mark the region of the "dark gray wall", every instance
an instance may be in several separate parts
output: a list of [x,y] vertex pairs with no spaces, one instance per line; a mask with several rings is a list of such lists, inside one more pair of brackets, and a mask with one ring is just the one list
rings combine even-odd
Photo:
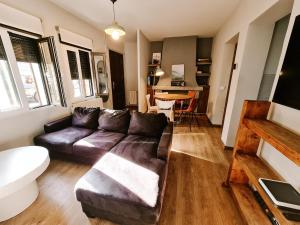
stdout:
[[266,63],[263,76],[260,87],[258,96],[258,100],[269,100],[270,95],[273,84],[275,77],[281,53],[285,35],[286,33],[289,21],[290,15],[288,15],[276,22],[270,47]]
[[162,52],[163,45],[163,41],[153,41],[155,42],[151,42],[150,45],[150,54],[149,59],[150,59],[149,63],[151,62],[152,58],[152,53]]
[[172,65],[177,64],[185,64],[185,78],[186,86],[198,86],[195,79],[196,69],[196,60],[197,40],[197,36],[188,36],[186,37],[180,37],[168,38],[164,39],[163,45],[162,58],[162,68],[165,72],[165,75],[160,78],[158,85],[171,85],[171,69]]

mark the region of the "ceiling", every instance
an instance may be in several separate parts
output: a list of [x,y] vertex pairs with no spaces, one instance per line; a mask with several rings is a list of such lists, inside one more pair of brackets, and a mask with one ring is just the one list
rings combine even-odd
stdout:
[[[166,37],[170,37],[196,35],[204,37],[214,36],[218,30],[236,8],[240,0],[119,0],[115,3],[116,19],[119,24],[123,26],[127,32],[126,39],[135,39],[137,29],[141,29],[150,41],[160,40]],[[78,17],[102,30],[107,26],[111,24],[113,17],[112,8],[112,4],[110,0],[50,0],[50,1]]]

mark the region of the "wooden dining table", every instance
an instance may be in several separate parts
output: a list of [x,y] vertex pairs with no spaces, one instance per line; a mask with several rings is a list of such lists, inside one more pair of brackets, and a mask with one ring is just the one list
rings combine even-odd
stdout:
[[[163,101],[171,101],[175,100],[177,101],[181,101],[181,105],[180,110],[181,112],[183,108],[183,103],[185,100],[189,100],[193,98],[192,97],[186,94],[156,94],[155,96],[154,94],[154,99],[157,99]],[[182,119],[182,113],[180,113],[179,120],[174,122],[178,123],[177,124],[181,123]]]
[[164,101],[170,101],[175,100],[182,101],[191,99],[192,97],[188,95],[184,94],[156,94],[155,93],[154,98],[157,99]]

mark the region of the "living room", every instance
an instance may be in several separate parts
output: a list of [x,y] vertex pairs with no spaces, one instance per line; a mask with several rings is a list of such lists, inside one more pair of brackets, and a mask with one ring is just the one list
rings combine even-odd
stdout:
[[[0,224],[123,224],[127,225],[174,224],[300,224],[300,142],[298,57],[299,53],[300,5],[297,0],[196,0],[180,1],[72,0],[0,0],[0,208]],[[272,189],[276,184],[283,191],[274,193]]]

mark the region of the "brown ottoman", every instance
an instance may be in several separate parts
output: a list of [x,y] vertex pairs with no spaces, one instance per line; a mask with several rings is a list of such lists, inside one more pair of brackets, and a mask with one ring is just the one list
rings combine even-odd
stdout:
[[[108,153],[98,162],[80,179],[76,185],[75,190],[77,200],[81,202],[82,208],[88,217],[99,217],[119,224],[130,225],[149,225],[156,224],[160,214],[162,202],[164,185],[166,176],[166,161],[155,158],[149,158],[145,161],[145,154],[138,158],[137,153],[133,159],[129,159],[128,155],[124,158],[115,153]],[[121,163],[114,160],[114,156],[119,157],[123,160],[125,164],[121,166],[123,170],[126,165],[130,167],[135,168],[135,172],[141,174],[146,174],[136,181],[133,179],[131,184],[127,185],[123,178],[124,174],[120,176],[113,176],[106,172],[106,170],[101,170],[101,160],[110,154],[112,154],[111,164],[114,165],[120,164]],[[141,185],[142,181],[152,180],[151,176],[158,176],[157,188],[158,187],[155,197],[156,201],[149,204],[149,196],[140,188],[134,188],[137,186]],[[135,148],[136,153],[140,150]],[[143,171],[140,173],[137,171],[139,170]]]

